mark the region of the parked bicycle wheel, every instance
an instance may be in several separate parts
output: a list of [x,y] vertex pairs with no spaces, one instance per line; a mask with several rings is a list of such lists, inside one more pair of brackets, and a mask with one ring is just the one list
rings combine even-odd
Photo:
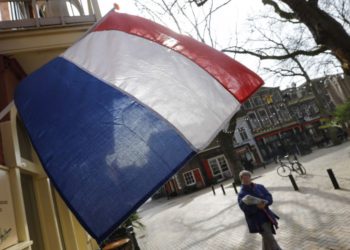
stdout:
[[280,165],[277,169],[278,176],[279,174],[282,177],[286,177],[291,173],[291,169],[288,166],[284,165]]
[[295,170],[298,174],[303,175],[307,174],[306,173],[306,169],[305,168],[301,163],[297,162],[296,165],[297,165]]

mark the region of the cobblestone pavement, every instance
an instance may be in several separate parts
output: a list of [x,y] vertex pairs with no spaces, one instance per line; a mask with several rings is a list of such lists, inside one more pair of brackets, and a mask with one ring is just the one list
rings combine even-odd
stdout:
[[[259,169],[254,172],[255,182],[263,184],[269,189],[275,199],[271,209],[281,217],[280,224],[276,237],[283,250],[304,250],[325,249],[331,250],[350,249],[350,141],[337,146],[320,149],[300,158],[308,173],[305,177],[293,174],[300,190],[299,192],[294,190],[288,178],[279,177],[276,172],[276,165],[270,165],[265,169]],[[237,198],[230,181],[223,183],[226,189],[225,197],[217,184],[215,197],[209,188],[187,195],[167,200],[163,199],[149,202],[143,205],[139,211],[146,228],[144,231],[137,231],[138,240],[142,250],[189,249],[239,249],[250,250],[261,249],[261,237],[257,234],[249,234],[243,214],[237,204]],[[335,190],[326,172],[327,168],[332,168],[342,190]]]

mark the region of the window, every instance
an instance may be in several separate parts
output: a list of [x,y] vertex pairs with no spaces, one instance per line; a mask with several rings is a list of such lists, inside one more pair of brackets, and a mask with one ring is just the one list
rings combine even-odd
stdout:
[[286,121],[290,121],[291,119],[290,113],[289,112],[285,105],[286,104],[280,104],[279,108],[279,112],[280,118],[281,116],[283,120]]
[[234,145],[238,144],[237,137],[236,139],[236,134],[235,132],[232,138],[233,145]]
[[186,186],[194,185],[196,183],[193,173],[193,171],[190,171],[183,174],[185,180]]
[[304,105],[305,107],[305,112],[307,117],[310,117],[311,116],[311,112],[310,105],[306,104]]
[[211,168],[213,175],[219,179],[223,179],[225,177],[230,177],[232,176],[230,170],[229,170],[227,162],[224,156],[222,155],[217,157],[209,159],[208,162]]
[[312,102],[310,106],[311,112],[313,116],[314,116],[319,113],[319,109],[315,102]]
[[282,99],[281,95],[279,91],[275,91],[272,96],[273,102],[277,103],[278,102],[282,101]]
[[307,109],[306,111],[307,108],[305,104],[301,104],[303,105],[300,105],[300,108],[302,116],[307,116]]
[[263,105],[263,102],[260,96],[256,96],[253,98],[253,102],[255,106],[258,106]]
[[243,105],[244,108],[247,109],[251,109],[252,108],[252,104],[250,100],[247,100]]
[[238,128],[239,133],[241,137],[242,141],[248,140],[248,136],[244,127],[239,127],[241,128]]
[[249,113],[248,114],[248,120],[249,120],[251,125],[253,129],[261,128],[260,122],[259,121],[255,113],[256,112],[251,112]]
[[271,124],[271,122],[269,118],[265,109],[262,109],[258,111],[260,118],[260,119],[262,122],[264,126],[270,126]]
[[229,170],[228,167],[227,163],[224,157],[222,156],[220,157],[217,158],[217,159],[221,168],[222,172],[224,172]]
[[33,160],[31,152],[31,145],[30,140],[27,134],[26,129],[24,125],[21,120],[17,117],[16,123],[17,127],[18,139],[20,150],[20,155],[27,160],[31,161]]
[[212,170],[213,175],[215,176],[221,173],[220,172],[219,166],[216,159],[212,159],[208,161],[210,166]]
[[305,104],[304,104],[300,106],[302,110],[303,114],[303,116],[304,116],[310,119],[310,118],[315,116],[318,112],[319,111],[315,103],[313,102]]
[[302,118],[302,114],[300,110],[299,111],[299,107],[292,107],[291,110],[292,113],[295,118],[298,119]]
[[269,106],[268,108],[270,115],[271,121],[272,119],[273,124],[279,124],[279,122],[276,110],[275,109],[273,106]]
[[272,104],[273,103],[273,99],[271,94],[267,94],[264,96],[264,100],[266,104]]

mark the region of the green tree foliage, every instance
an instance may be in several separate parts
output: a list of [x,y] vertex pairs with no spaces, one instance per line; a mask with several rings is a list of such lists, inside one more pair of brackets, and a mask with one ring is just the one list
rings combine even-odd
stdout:
[[142,224],[141,219],[138,213],[136,212],[134,212],[134,213],[130,215],[128,219],[120,226],[122,227],[126,227],[130,225],[131,225],[136,228],[140,229],[144,229],[146,225]]
[[349,122],[350,120],[350,100],[345,103],[337,106],[334,114],[337,122],[340,123]]

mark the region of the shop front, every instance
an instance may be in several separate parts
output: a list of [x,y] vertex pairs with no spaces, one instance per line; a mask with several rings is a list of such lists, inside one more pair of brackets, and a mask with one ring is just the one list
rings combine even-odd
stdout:
[[257,149],[255,145],[251,145],[247,143],[235,148],[234,150],[240,159],[246,161],[251,162],[255,167],[259,166],[263,164],[263,160],[260,157]]
[[264,161],[269,162],[276,160],[278,156],[282,156],[288,154],[301,154],[301,144],[304,138],[299,124],[293,124],[293,125],[258,135],[255,138],[258,146],[262,155]]

